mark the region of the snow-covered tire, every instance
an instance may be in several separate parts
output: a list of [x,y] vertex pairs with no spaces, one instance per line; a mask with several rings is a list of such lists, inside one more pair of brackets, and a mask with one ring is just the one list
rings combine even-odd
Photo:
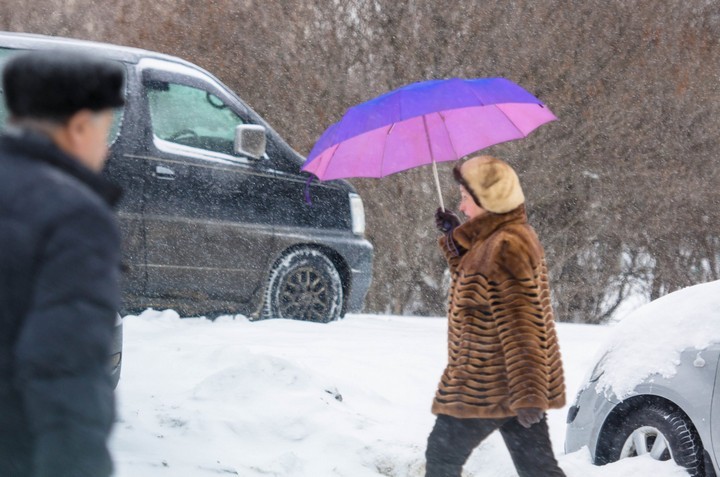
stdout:
[[343,310],[343,288],[340,274],[329,258],[318,250],[302,248],[292,251],[280,259],[270,273],[265,292],[262,314],[262,318],[284,318],[326,323],[340,318]]
[[623,458],[633,457],[644,454],[649,454],[655,459],[664,461],[672,459],[679,465],[685,468],[691,476],[704,477],[704,453],[702,443],[694,427],[688,417],[674,405],[651,402],[642,405],[603,430],[598,447],[599,463],[611,463]]

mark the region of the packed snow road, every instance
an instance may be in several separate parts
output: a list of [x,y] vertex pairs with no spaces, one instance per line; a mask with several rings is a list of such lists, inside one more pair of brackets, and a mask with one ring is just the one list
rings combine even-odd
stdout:
[[[180,319],[176,313],[149,310],[139,316],[129,316],[124,319],[125,344],[123,373],[118,389],[118,419],[111,442],[118,477],[200,477],[205,475],[349,477],[382,476],[424,476],[424,444],[435,419],[428,410],[446,360],[446,325],[444,319],[349,314],[344,320],[326,325],[284,320],[270,320],[252,323],[243,318],[222,317],[212,322],[205,319]],[[566,409],[549,412],[551,436],[560,464],[569,477],[683,476],[688,474],[671,462],[656,462],[645,456],[601,467],[592,466],[587,450],[563,456]],[[610,328],[606,327],[562,324],[558,326],[568,388],[568,401],[572,401]],[[517,474],[499,435],[493,435],[474,452],[466,467],[466,476],[510,477]]]

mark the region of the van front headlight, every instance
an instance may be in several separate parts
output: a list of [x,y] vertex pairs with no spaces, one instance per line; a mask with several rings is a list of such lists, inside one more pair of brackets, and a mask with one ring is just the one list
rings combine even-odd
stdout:
[[364,235],[365,231],[365,217],[364,206],[361,198],[358,194],[350,193],[349,195],[352,224],[352,230],[354,234],[360,235]]

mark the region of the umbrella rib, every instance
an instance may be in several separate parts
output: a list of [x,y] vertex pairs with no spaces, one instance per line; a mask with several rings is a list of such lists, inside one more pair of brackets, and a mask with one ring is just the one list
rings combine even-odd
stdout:
[[387,144],[390,135],[396,123],[402,121],[402,105],[403,91],[398,91],[398,100],[397,104],[398,110],[398,116],[395,122],[391,123],[389,128],[387,132],[387,137],[383,145],[383,150],[381,158],[380,169],[380,177],[384,177],[384,163]]
[[497,103],[489,104],[486,105],[484,101],[480,98],[474,88],[470,88],[470,90],[480,103],[481,107],[492,106],[494,107],[504,115],[516,129],[522,137],[528,137],[523,132],[503,111],[499,109]]
[[467,82],[463,81],[463,85],[464,85],[468,88],[478,101],[480,106],[482,107],[486,106],[486,104],[483,100],[478,94],[473,87],[468,85]]
[[518,132],[520,133],[521,137],[527,137],[527,136],[514,122],[506,113],[499,108],[497,104],[493,104],[492,106],[499,111],[502,115],[506,117],[511,124],[515,127]]
[[380,163],[380,177],[384,177],[384,163],[387,144],[389,140],[389,136],[393,129],[396,123],[392,123],[389,128],[387,132],[387,136],[385,141],[383,141],[383,146],[381,158]]
[[423,120],[423,125],[424,125],[426,141],[428,146],[431,162],[435,162],[431,144],[429,132],[427,124],[427,115],[423,114],[422,116]]
[[319,178],[321,174],[324,176],[328,169],[332,160],[336,154],[339,147],[340,147],[341,143],[338,143],[330,148],[334,148],[329,157],[321,163],[316,172],[315,175]]
[[453,151],[453,154],[456,159],[461,159],[458,155],[457,151],[453,143],[451,135],[446,123],[444,115],[440,112],[436,113],[440,116],[448,138],[448,140]]

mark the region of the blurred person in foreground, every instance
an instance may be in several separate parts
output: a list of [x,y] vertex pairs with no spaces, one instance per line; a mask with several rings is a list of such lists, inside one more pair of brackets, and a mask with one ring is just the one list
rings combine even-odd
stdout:
[[441,378],[431,411],[438,417],[426,445],[426,477],[460,477],[463,467],[474,448],[496,429],[500,431],[520,477],[539,476],[563,476],[552,451],[545,411],[551,408],[562,408],[565,402],[564,378],[550,300],[550,293],[543,249],[533,228],[528,224],[523,194],[517,175],[507,163],[489,156],[477,156],[457,165],[453,172],[461,192],[460,210],[469,219],[463,224],[452,211],[436,211],[436,225],[443,234],[439,241],[450,268],[452,280],[449,293],[448,328],[448,364]]
[[70,52],[52,51],[19,54],[8,61],[2,76],[3,94],[11,117],[0,135],[0,477],[104,477],[113,473],[107,442],[114,418],[114,393],[107,369],[119,300],[120,235],[111,205],[119,198],[119,191],[100,176],[108,150],[108,135],[113,119],[113,109],[123,105],[124,72],[121,65]]

